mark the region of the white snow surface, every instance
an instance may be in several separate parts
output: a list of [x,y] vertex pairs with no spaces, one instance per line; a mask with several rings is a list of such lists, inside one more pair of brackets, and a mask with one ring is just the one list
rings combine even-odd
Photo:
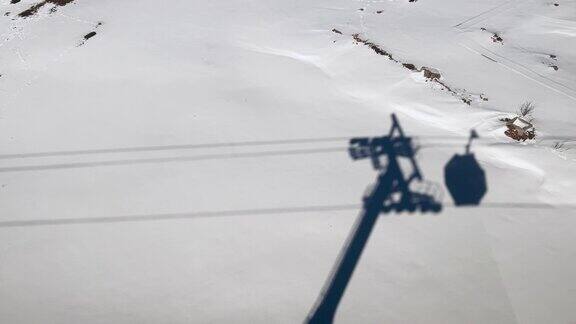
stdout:
[[[16,16],[39,0],[0,1],[0,323],[301,323],[315,301],[356,218],[363,191],[377,176],[368,161],[351,161],[346,151],[348,137],[385,135],[390,127],[390,113],[396,113],[407,135],[414,136],[421,146],[417,159],[426,179],[443,185],[443,167],[454,153],[462,153],[472,127],[481,136],[471,147],[486,173],[489,190],[479,207],[455,208],[446,194],[441,214],[389,214],[379,219],[338,310],[335,323],[576,323],[576,18],[576,3],[572,0],[465,0],[373,1],[365,0],[227,1],[77,0],[50,13],[50,3],[28,19]],[[392,54],[399,61],[438,69],[446,85],[473,96],[471,105],[351,38],[356,33]],[[519,143],[505,136],[502,117],[511,117],[523,101],[535,102],[536,140]],[[497,33],[504,42],[492,42],[492,33]],[[92,31],[98,34],[84,42],[82,37]]]

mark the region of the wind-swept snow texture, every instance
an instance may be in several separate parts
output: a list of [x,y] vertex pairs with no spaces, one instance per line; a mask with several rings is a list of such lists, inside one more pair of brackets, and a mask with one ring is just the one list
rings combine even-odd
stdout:
[[[34,0],[0,0],[0,323],[300,323],[305,319],[326,280],[360,208],[364,191],[377,176],[368,162],[352,162],[347,155],[348,138],[386,135],[390,113],[396,113],[407,135],[415,137],[420,148],[416,157],[426,179],[443,185],[444,167],[455,153],[463,154],[471,128],[481,136],[470,148],[486,175],[487,192],[479,207],[455,207],[447,194],[441,214],[385,214],[376,224],[336,314],[335,323],[576,323],[576,50],[576,7],[573,0],[514,0],[270,1]],[[536,139],[520,143],[505,136],[503,118],[511,118],[524,101],[535,102]],[[20,15],[34,6],[33,14]]]

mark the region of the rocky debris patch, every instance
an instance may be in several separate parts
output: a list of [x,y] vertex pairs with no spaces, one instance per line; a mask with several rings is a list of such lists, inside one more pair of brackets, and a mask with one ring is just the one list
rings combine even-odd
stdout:
[[87,40],[91,38],[97,34],[95,33],[97,32],[93,31],[85,35],[84,36],[84,40]]
[[401,63],[398,60],[394,59],[392,55],[386,51],[376,44],[367,40],[368,39],[364,39],[358,34],[353,34],[352,36],[356,43],[361,43],[367,46],[373,50],[375,52],[380,55],[388,57],[391,60],[397,63]]
[[414,64],[408,63],[403,63],[402,65],[406,68],[412,71],[418,71],[418,70],[415,66]]
[[536,138],[535,129],[531,123],[527,122],[519,117],[506,120],[506,124],[507,130],[503,133],[507,136],[517,141],[524,141]]
[[531,102],[524,102],[519,108],[515,117],[508,117],[500,119],[500,121],[504,122],[507,128],[504,134],[509,137],[517,141],[524,141],[536,138],[536,130],[532,122],[535,119],[531,116],[535,109],[535,105]]
[[368,40],[363,38],[358,34],[353,34],[352,37],[356,44],[362,44],[367,46],[379,55],[385,56],[390,60],[401,65],[405,68],[413,72],[421,72],[425,78],[426,82],[433,82],[441,86],[441,89],[446,90],[466,104],[471,105],[473,101],[488,101],[488,98],[483,94],[476,94],[470,93],[464,89],[453,88],[443,81],[441,73],[436,69],[429,67],[425,67],[417,68],[414,64],[406,62],[402,62],[380,46]]
[[41,2],[43,3],[39,3],[32,6],[19,14],[17,15],[20,17],[24,18],[29,17],[36,14],[38,10],[46,4],[46,2]]
[[83,36],[83,40],[78,44],[78,48],[79,47],[85,44],[87,40],[91,39],[92,38],[97,35],[96,29],[97,29],[104,24],[102,22],[98,22],[95,27],[94,30],[88,33]]
[[558,59],[556,55],[554,54],[545,53],[541,52],[532,52],[531,54],[537,57],[537,59],[539,62],[552,70],[557,71],[559,70]]
[[477,94],[468,92],[466,89],[462,89],[453,87],[444,82],[445,81],[440,80],[439,73],[432,72],[432,74],[428,74],[428,77],[425,76],[427,82],[430,81],[440,85],[442,90],[445,90],[452,94],[453,96],[458,98],[464,103],[468,105],[472,105],[472,102],[488,101],[488,98],[483,94]]
[[503,39],[496,33],[494,33],[491,38],[493,42],[498,42],[502,44],[503,44]]
[[[35,15],[38,11],[40,9],[44,6],[48,4],[50,4],[54,5],[50,10],[51,13],[55,12],[57,7],[60,6],[64,6],[74,1],[75,0],[44,0],[43,2],[37,3],[33,5],[29,8],[18,14],[19,17],[26,18]],[[20,1],[18,0],[16,2],[12,2],[12,3],[16,3]]]
[[553,54],[547,54],[548,60],[549,61],[544,63],[546,64],[555,71],[558,71],[559,69],[558,65],[557,64],[557,56]]
[[426,67],[422,67],[421,70],[423,73],[424,77],[425,77],[428,79],[439,80],[441,77],[441,75],[439,71],[433,68]]
[[75,0],[47,0],[46,2],[54,4],[60,6],[64,6],[74,1]]
[[503,44],[503,38],[496,32],[490,31],[483,27],[482,26],[481,30],[484,31],[488,32],[492,34],[491,37],[492,42],[497,43]]

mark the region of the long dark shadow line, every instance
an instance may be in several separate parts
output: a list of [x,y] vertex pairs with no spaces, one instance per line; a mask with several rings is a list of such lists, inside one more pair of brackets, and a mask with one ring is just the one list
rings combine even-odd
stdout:
[[0,168],[0,173],[17,172],[50,170],[65,169],[98,167],[126,165],[147,164],[173,162],[184,162],[208,160],[227,159],[246,158],[270,156],[291,155],[318,154],[322,153],[341,152],[347,149],[344,147],[332,147],[330,148],[302,149],[298,150],[286,150],[242,153],[211,154],[182,157],[167,157],[159,158],[137,159],[113,160],[105,161],[85,162],[65,163],[57,164],[37,165],[17,166]]
[[[4,154],[0,154],[0,160],[11,159],[38,158],[45,157],[66,156],[89,155],[103,154],[124,153],[151,152],[157,151],[186,150],[213,148],[258,146],[281,145],[330,142],[342,141],[346,141],[351,137],[325,137],[323,138],[308,138],[277,140],[247,141],[241,142],[201,143],[203,144],[187,144],[165,145],[128,147],[80,150],[48,151],[40,152]],[[433,135],[429,136],[413,136],[426,142],[429,139],[449,139],[460,140],[465,136],[438,136]],[[576,141],[576,136],[559,136],[548,135],[538,137],[538,139],[569,140]]]
[[[157,214],[115,216],[99,217],[69,218],[20,220],[0,221],[0,228],[63,225],[86,224],[136,222],[172,220],[214,217],[248,216],[253,215],[278,214],[283,214],[313,212],[327,212],[347,210],[358,210],[362,206],[359,204],[342,204],[340,205],[331,205],[288,207],[236,210],[212,211]],[[484,203],[478,206],[462,207],[456,207],[450,203],[443,206],[454,208],[495,208],[518,209],[572,209],[576,208],[576,204],[560,204],[552,205],[540,203],[517,203],[496,202],[492,203]]]
[[4,221],[0,222],[0,228],[5,227],[24,227],[37,226],[60,225],[106,223],[137,222],[187,219],[207,217],[247,216],[252,215],[275,214],[300,213],[311,212],[327,212],[358,209],[360,204],[343,204],[339,205],[311,206],[259,209],[233,210],[200,212],[178,213],[139,215],[100,217],[75,218],[43,219]]
[[84,150],[52,151],[29,153],[20,153],[0,155],[0,159],[26,158],[37,157],[65,156],[84,155],[115,153],[143,152],[162,151],[196,149],[213,148],[228,147],[255,146],[277,145],[298,144],[309,143],[343,141],[347,141],[348,137],[326,137],[324,138],[304,138],[296,139],[274,140],[249,141],[239,142],[228,142],[214,143],[192,144],[170,145],[143,146]]
[[518,209],[572,209],[576,208],[576,204],[568,204],[564,203],[558,204],[534,203],[521,202],[517,203],[501,202],[489,202],[485,203],[481,203],[480,205],[467,207],[463,206],[457,208],[495,208]]

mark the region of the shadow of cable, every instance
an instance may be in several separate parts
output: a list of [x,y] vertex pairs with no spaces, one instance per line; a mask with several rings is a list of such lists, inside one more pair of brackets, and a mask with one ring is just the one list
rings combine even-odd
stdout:
[[345,151],[345,147],[330,147],[328,148],[304,149],[285,150],[237,153],[212,154],[178,157],[166,157],[158,158],[136,159],[114,160],[104,161],[80,162],[39,165],[33,165],[2,167],[0,169],[0,173],[16,172],[37,171],[65,169],[86,168],[99,167],[129,165],[146,164],[178,162],[187,162],[207,160],[232,159],[243,158],[250,158],[270,156],[302,155],[309,154],[315,154],[337,152]]
[[[97,217],[43,219],[14,220],[0,221],[0,228],[23,227],[52,226],[67,225],[98,224],[105,224],[156,221],[162,221],[217,217],[229,217],[285,214],[308,213],[318,213],[351,210],[355,211],[363,207],[359,204],[345,204],[341,205],[307,206],[257,209],[235,210],[209,211],[203,212],[191,212],[160,214],[126,215]],[[576,209],[576,204],[564,204],[525,203],[487,202],[473,208],[501,209]],[[442,207],[452,207],[449,204]],[[459,206],[460,209],[466,206]]]
[[[339,211],[352,210],[356,211],[363,207],[359,204],[344,204],[342,205],[306,206],[256,209],[236,210],[209,211],[203,212],[191,212],[160,214],[127,215],[96,217],[70,218],[13,220],[0,221],[0,228],[31,227],[49,226],[72,225],[128,223],[133,222],[162,221],[217,217],[232,217],[247,216],[288,214],[307,213],[321,213]],[[473,208],[502,209],[576,209],[576,204],[553,204],[555,205],[540,203],[517,203],[496,202],[492,203],[484,203]],[[443,207],[453,207],[448,204]]]
[[[190,144],[181,144],[163,145],[109,148],[77,150],[50,151],[23,153],[0,154],[0,160],[11,159],[37,158],[63,156],[93,155],[104,154],[131,153],[182,150],[206,149],[232,147],[268,146],[298,144],[311,143],[337,142],[347,140],[349,136],[341,136],[339,137],[307,138],[298,138],[278,140],[262,140],[235,142],[225,142]],[[576,136],[561,136],[545,135],[537,137],[538,139],[551,140],[557,140],[576,141]],[[449,136],[427,135],[420,138],[427,140],[431,139],[442,140],[458,140],[462,138],[461,136]],[[444,143],[432,143],[432,147],[444,146],[450,147],[456,144]],[[490,143],[487,145],[505,145],[510,146],[518,143],[510,142],[503,143]]]
[[295,144],[314,143],[337,142],[348,140],[348,137],[325,137],[321,138],[301,138],[278,140],[245,141],[239,142],[227,142],[213,143],[170,145],[142,146],[131,147],[109,148],[81,150],[55,151],[50,151],[26,153],[0,154],[0,160],[5,159],[13,159],[32,158],[45,157],[68,156],[106,154],[125,153],[147,152],[180,150],[209,149],[214,148],[237,147],[263,146],[276,145],[286,145]]
[[360,206],[357,204],[343,204],[341,205],[330,205],[308,206],[269,208],[253,209],[194,212],[155,214],[132,215],[99,217],[67,218],[45,219],[11,220],[13,221],[0,221],[0,228],[19,227],[48,226],[65,225],[112,223],[138,222],[176,220],[213,217],[224,217],[247,216],[283,214],[305,213],[316,212],[330,212],[348,210],[357,210]]

